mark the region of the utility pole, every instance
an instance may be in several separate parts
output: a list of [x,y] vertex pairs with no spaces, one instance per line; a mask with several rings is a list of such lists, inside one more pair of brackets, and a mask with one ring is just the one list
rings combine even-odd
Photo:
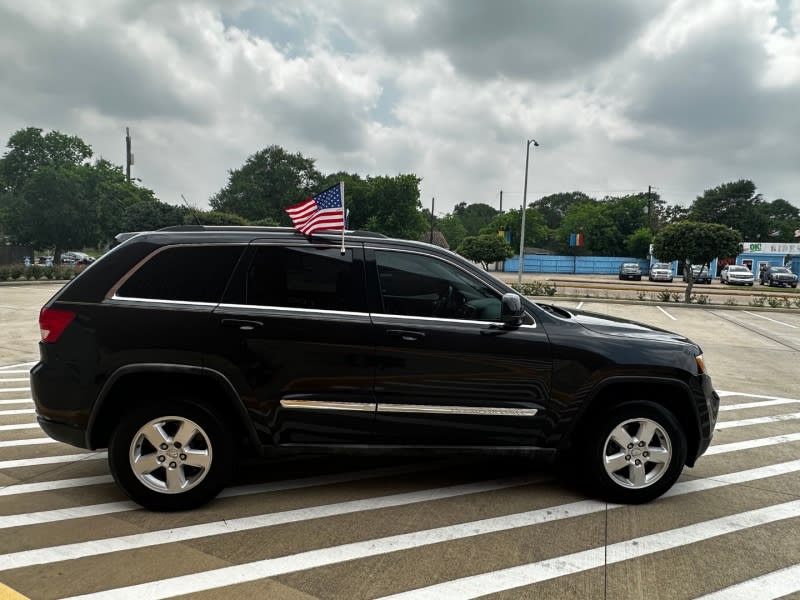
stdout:
[[131,139],[130,132],[128,127],[126,127],[126,178],[128,183],[130,183],[131,175],[131,166],[134,162],[134,158],[131,149]]
[[502,205],[503,207],[503,190],[500,190],[499,213],[500,211],[501,215],[503,211]]
[[652,199],[652,192],[651,194],[652,186],[648,185],[647,199],[648,205],[648,213],[649,225],[652,233],[654,233],[654,225]]
[[435,197],[432,197],[431,216],[430,242],[432,245],[433,243],[434,223],[435,219],[434,212],[435,201]]

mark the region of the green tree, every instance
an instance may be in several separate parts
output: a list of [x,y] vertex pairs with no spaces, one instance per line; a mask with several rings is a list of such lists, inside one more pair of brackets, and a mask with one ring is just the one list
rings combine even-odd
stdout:
[[454,207],[452,215],[458,217],[466,231],[468,236],[476,236],[482,228],[486,227],[495,216],[499,214],[498,210],[484,203],[478,203],[468,204],[465,202],[461,202]]
[[449,214],[436,220],[435,226],[441,231],[451,248],[457,248],[465,237],[467,237],[467,233],[466,229],[458,216]]
[[794,231],[800,230],[800,210],[789,202],[783,199],[778,199],[764,204],[764,209],[768,222],[769,236],[773,241],[782,242],[790,242],[795,241]]
[[724,183],[714,188],[706,190],[702,196],[698,196],[690,208],[688,218],[692,221],[722,224],[739,230],[747,240],[759,240],[766,239],[770,232],[770,223],[761,195],[757,193],[755,184],[749,180],[741,180],[734,182]]
[[183,225],[187,212],[186,208],[165,203],[158,200],[150,200],[134,203],[125,208],[123,215],[121,230],[126,231],[151,231],[170,226]]
[[[521,210],[513,209],[496,216],[487,226],[480,230],[479,234],[496,235],[501,231],[510,232],[513,247],[518,249],[521,227]],[[540,246],[546,243],[550,232],[538,210],[532,207],[527,207],[525,214],[525,247]]]
[[648,257],[650,245],[653,239],[653,235],[648,227],[643,227],[628,236],[625,240],[625,245],[628,255],[637,258],[643,258]]
[[40,248],[54,247],[54,257],[58,261],[62,250],[82,248],[96,241],[95,221],[92,217],[92,205],[85,195],[81,173],[77,168],[45,166],[28,176],[20,193],[9,195],[9,202],[5,210],[5,225],[18,242]]
[[25,183],[41,169],[45,167],[63,168],[81,165],[92,156],[92,148],[77,136],[69,136],[54,130],[45,134],[41,128],[29,127],[17,131],[11,135],[7,144],[8,149],[0,161],[0,185],[7,190],[21,190]]
[[217,211],[205,211],[193,209],[187,211],[183,218],[185,224],[190,225],[194,225],[198,224],[202,225],[221,226],[243,226],[249,224],[247,220],[239,215]]
[[322,190],[320,185],[322,177],[314,165],[315,161],[300,154],[290,154],[278,145],[272,145],[250,156],[242,167],[230,171],[227,185],[209,200],[211,208],[217,211],[237,214],[249,220],[269,218],[288,225],[290,221],[284,211],[285,207],[298,202]]
[[734,256],[739,253],[742,240],[742,236],[740,232],[725,225],[685,221],[667,226],[657,234],[654,240],[654,255],[662,262],[683,261],[688,277],[688,283],[685,292],[685,302],[690,302],[691,292],[694,282],[693,272],[691,268],[691,264],[702,264],[708,266],[714,258]]
[[580,191],[566,192],[547,195],[533,202],[530,207],[535,209],[542,217],[547,226],[551,229],[557,229],[570,208],[575,205],[583,203],[592,203],[597,201]]
[[514,255],[514,249],[497,235],[466,236],[456,250],[457,253],[474,262],[480,262],[485,270],[488,270],[488,264],[492,262],[498,262]]
[[573,249],[574,253],[613,256],[619,256],[627,253],[624,243],[625,239],[614,219],[607,203],[600,202],[577,204],[570,208],[557,231],[557,239],[562,250],[567,250],[570,233],[584,233],[584,246],[580,249]]

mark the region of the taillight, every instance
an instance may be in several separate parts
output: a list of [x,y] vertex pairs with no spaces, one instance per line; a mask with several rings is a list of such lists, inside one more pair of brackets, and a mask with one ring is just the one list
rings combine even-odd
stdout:
[[56,342],[70,322],[75,318],[76,314],[72,311],[43,307],[40,312],[39,321],[41,340],[46,343],[51,343]]

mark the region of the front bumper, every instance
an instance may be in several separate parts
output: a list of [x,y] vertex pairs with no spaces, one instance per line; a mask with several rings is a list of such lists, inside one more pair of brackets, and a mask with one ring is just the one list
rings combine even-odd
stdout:
[[696,461],[709,447],[713,437],[714,430],[717,420],[720,403],[720,396],[714,391],[711,379],[708,375],[700,375],[698,379],[699,387],[694,387],[694,391],[696,398],[696,403],[699,413],[700,436],[696,456],[687,456],[687,465],[692,468]]

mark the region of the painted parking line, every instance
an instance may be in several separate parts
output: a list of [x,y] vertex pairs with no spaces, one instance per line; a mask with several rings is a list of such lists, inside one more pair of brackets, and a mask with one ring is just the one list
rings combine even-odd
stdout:
[[763,319],[795,329],[798,328],[797,326],[787,323],[780,321],[755,313],[748,311],[742,311],[749,315]]
[[727,421],[718,421],[715,427],[717,430],[739,427],[771,423],[800,419],[800,413],[794,412],[796,413],[790,413],[761,417],[757,417],[748,419]]
[[579,310],[583,307],[584,303],[584,301],[580,301],[576,307],[577,310]]
[[[379,600],[436,600],[453,597],[468,599],[509,590],[596,568],[631,560],[715,538],[724,535],[800,516],[800,500],[785,503],[710,520],[592,549],[554,558],[455,580],[384,597]],[[87,594],[81,598],[102,597]],[[105,597],[114,598],[113,591]],[[164,582],[159,582],[158,589]],[[144,585],[140,587],[144,593]]]
[[28,362],[25,362],[7,365],[0,367],[0,373],[4,372],[9,369],[14,369],[20,367],[31,367],[35,365],[37,361],[32,361]]
[[35,413],[35,409],[12,409],[8,410],[0,410],[0,416],[10,416],[24,414],[31,414]]
[[36,421],[31,423],[10,424],[4,425],[0,425],[0,431],[9,431],[31,429],[40,429],[40,427]]
[[792,442],[800,441],[800,433],[789,434],[756,439],[717,445],[713,445],[705,452],[704,456],[707,456],[732,452]]
[[0,400],[0,405],[16,404],[21,403],[28,403],[32,402],[32,398],[17,398],[15,399],[8,399]]
[[[424,501],[471,494],[482,485],[486,492],[494,489],[491,482],[483,482],[387,496],[363,500],[349,501],[326,505],[189,526],[57,546],[0,555],[0,570],[24,567],[133,549],[267,527],[304,520],[397,506]],[[668,495],[683,495],[800,471],[800,460],[796,460],[705,479],[699,479],[678,483],[669,491]],[[531,512],[541,513],[549,510],[564,511],[563,519],[569,517],[569,508],[576,502]],[[576,503],[582,506],[588,502],[598,506],[605,506],[596,500]],[[422,495],[422,500],[417,500]]]
[[21,484],[14,484],[0,489],[0,497],[33,493],[62,489],[66,489],[112,483],[114,478],[109,475],[98,476],[49,481],[44,482]]
[[[583,501],[556,507],[341,545],[216,569],[73,597],[67,600],[138,598],[144,597],[158,599],[201,592],[286,574],[440,543],[526,527],[606,511],[606,503],[594,501]],[[539,562],[440,584],[391,596],[392,600],[411,599],[472,598],[602,566],[607,563],[615,563],[702,541],[730,533],[800,516],[800,499],[785,503],[707,521]]]
[[0,378],[0,383],[17,382],[29,382],[31,378],[25,377],[21,378]]
[[800,403],[800,400],[782,399],[778,399],[774,400],[768,400],[745,403],[730,405],[724,405],[719,407],[720,412],[732,411],[745,409],[792,404],[796,404]]
[[767,400],[788,400],[797,401],[798,399],[775,396],[753,394],[749,393],[717,390],[717,394],[721,397],[736,396],[751,398],[761,398]]
[[59,443],[58,441],[48,437],[37,437],[35,438],[20,439],[14,440],[0,441],[0,448],[37,445]]
[[[228,488],[224,489],[216,498],[222,498],[288,491],[336,484],[431,471],[444,468],[453,462],[439,461],[425,464],[417,463],[395,467],[379,468],[303,478]],[[59,509],[12,515],[0,517],[0,529],[17,526],[21,524],[40,524],[78,518],[90,517],[133,510],[140,510],[141,506],[126,501],[122,501],[64,509]]]
[[713,593],[698,597],[696,600],[751,600],[755,598],[762,600],[773,600],[800,591],[800,565],[794,565],[726,588]]
[[678,320],[660,306],[657,306],[658,310],[662,312],[662,313],[674,321]]
[[25,387],[5,388],[1,388],[0,386],[0,393],[11,392],[30,392],[30,387]]
[[21,594],[15,590],[8,586],[0,582],[0,600],[30,600],[28,597]]
[[30,369],[11,370],[3,368],[0,368],[0,375],[15,374],[30,374]]
[[0,461],[0,469],[4,469],[45,465],[75,462],[79,462],[85,460],[98,460],[107,458],[107,454],[104,450],[103,452],[87,453],[34,458],[7,460]]

